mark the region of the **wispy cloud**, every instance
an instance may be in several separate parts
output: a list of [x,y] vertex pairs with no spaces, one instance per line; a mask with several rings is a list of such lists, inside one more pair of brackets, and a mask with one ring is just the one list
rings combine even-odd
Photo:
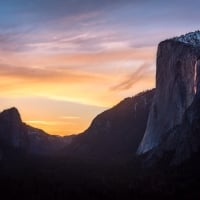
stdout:
[[[0,84],[1,90],[1,96],[5,95],[10,97],[17,96],[40,96],[58,100],[71,101],[86,104],[104,106],[112,105],[126,96],[131,94],[127,92],[120,97],[120,91],[114,88],[112,83],[124,82],[129,77],[133,70],[137,68],[140,63],[153,61],[155,48],[125,48],[127,49],[115,50],[115,49],[104,52],[61,54],[35,54],[17,53],[13,54],[7,53],[0,54],[0,76],[1,80]],[[123,83],[120,87],[122,92],[122,88],[127,88],[131,84]],[[112,100],[109,96],[110,94],[109,88],[113,87]],[[146,85],[140,87],[144,88],[147,87]]]
[[31,124],[44,125],[57,125],[59,124],[55,121],[48,121],[34,120],[29,120],[25,121],[26,123]]
[[111,91],[115,91],[128,90],[129,89],[140,80],[146,76],[147,74],[152,73],[152,69],[151,68],[152,64],[146,63],[142,65],[138,68],[131,74],[127,76],[125,80],[124,80],[120,83],[116,85],[111,87],[110,89]]
[[60,119],[69,120],[76,120],[80,119],[80,116],[61,116]]
[[51,67],[52,68],[46,67],[24,67],[11,65],[5,64],[0,64],[0,77],[14,78],[25,81],[26,83],[30,82],[35,81],[33,80],[44,82],[42,81],[47,81],[51,82],[53,81],[68,82],[87,81],[95,79],[103,79],[103,76],[101,76],[97,74],[87,72],[78,70],[73,70],[70,66],[69,68],[65,67],[61,68]]

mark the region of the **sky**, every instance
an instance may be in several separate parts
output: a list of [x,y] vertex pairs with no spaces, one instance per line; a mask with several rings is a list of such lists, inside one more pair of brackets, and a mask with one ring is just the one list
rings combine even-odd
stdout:
[[154,0],[7,0],[0,3],[0,110],[15,106],[19,109],[22,119],[28,124],[43,129],[51,134],[66,135],[81,133],[90,125],[91,121],[96,115],[113,106],[123,99],[155,86],[156,56],[157,45],[160,41],[200,29],[199,24],[200,13],[199,11],[200,1],[170,0],[166,1]]

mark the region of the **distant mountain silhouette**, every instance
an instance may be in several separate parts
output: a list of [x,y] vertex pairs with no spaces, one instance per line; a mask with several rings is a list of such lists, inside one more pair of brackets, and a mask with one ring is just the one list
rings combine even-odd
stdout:
[[12,153],[17,152],[22,152],[25,154],[37,154],[41,155],[46,154],[50,154],[54,153],[70,142],[71,142],[71,137],[64,137],[54,136],[50,135],[39,129],[35,128],[32,127],[22,122],[20,115],[17,109],[15,108],[11,108],[6,110],[5,110],[1,113],[0,114],[0,147],[1,157],[3,157],[6,153],[10,152],[9,156],[12,156]]
[[0,113],[0,142],[1,146],[0,149],[2,152],[8,149],[15,149],[15,150],[30,154],[42,155],[65,154],[70,154],[71,156],[92,158],[100,160],[106,158],[110,160],[132,158],[144,134],[148,115],[154,94],[154,90],[150,90],[139,94],[133,97],[124,99],[124,100],[112,108],[98,115],[92,122],[90,127],[84,132],[76,136],[70,136],[62,137],[50,135],[39,129],[30,126],[22,122],[19,112],[16,108],[11,108]]

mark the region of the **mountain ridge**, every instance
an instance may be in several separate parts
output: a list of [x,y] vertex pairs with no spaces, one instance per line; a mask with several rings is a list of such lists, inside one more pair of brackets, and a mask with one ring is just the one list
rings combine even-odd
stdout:
[[[30,126],[22,122],[19,112],[15,107],[4,110],[0,115],[0,141],[3,134],[1,130],[2,129],[10,135],[10,138],[5,138],[3,143],[17,148],[24,149],[26,152],[40,155],[45,154],[68,155],[89,158],[94,157],[92,158],[101,159],[106,158],[121,159],[133,156],[142,137],[146,126],[146,122],[151,103],[154,93],[154,89],[142,92],[132,97],[126,98],[116,105],[96,116],[89,127],[81,134],[63,137],[50,135],[42,130]],[[4,127],[5,121],[2,119],[6,117],[8,126]],[[11,130],[9,129],[13,123],[15,127]]]
[[81,134],[76,137],[69,146],[70,150],[72,154],[90,157],[97,159],[113,159],[122,160],[129,157],[129,158],[133,157],[140,142],[143,136],[146,125],[148,115],[154,94],[155,90],[153,89],[138,94],[133,97],[126,98],[112,108],[107,110],[100,114],[95,117],[88,129]]

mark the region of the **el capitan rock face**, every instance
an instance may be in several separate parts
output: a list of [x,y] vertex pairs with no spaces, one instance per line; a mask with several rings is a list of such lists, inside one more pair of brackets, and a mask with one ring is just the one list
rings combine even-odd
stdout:
[[197,61],[200,54],[200,50],[198,45],[192,39],[192,44],[189,43],[191,36],[190,34],[189,39],[184,39],[184,35],[179,38],[175,38],[164,41],[159,44],[157,54],[157,60],[156,83],[156,90],[150,113],[147,126],[144,137],[142,141],[138,150],[138,154],[142,154],[150,150],[159,145],[162,139],[170,130],[176,126],[181,124],[183,119],[184,114],[187,109],[192,103],[196,94],[197,88],[196,89],[197,79]]
[[157,59],[156,90],[151,109],[145,134],[138,150],[138,154],[145,154],[146,152],[147,157],[146,161],[149,165],[163,159],[167,154],[170,159],[168,159],[168,163],[173,164],[179,164],[188,159],[193,155],[193,153],[199,152],[200,148],[200,134],[199,136],[200,129],[198,124],[200,123],[200,116],[199,112],[200,102],[200,64],[199,60],[200,56],[200,33],[199,31],[191,33],[165,41],[160,43],[158,48]]

